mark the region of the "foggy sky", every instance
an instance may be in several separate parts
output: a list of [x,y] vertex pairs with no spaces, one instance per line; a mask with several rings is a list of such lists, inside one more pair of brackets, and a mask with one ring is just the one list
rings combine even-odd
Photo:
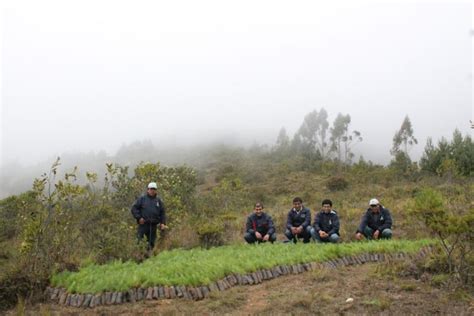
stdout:
[[365,158],[385,162],[389,159],[393,135],[399,128],[405,115],[410,116],[419,144],[410,153],[417,160],[428,138],[450,137],[456,127],[463,133],[470,133],[468,120],[472,118],[472,41],[470,36],[472,9],[469,2],[453,4],[403,2],[387,4],[357,1],[321,4],[310,1],[45,1],[31,2],[11,1],[4,5],[1,17],[2,52],[1,139],[1,163],[18,162],[29,164],[65,152],[104,149],[112,155],[122,144],[149,138],[158,144],[194,144],[224,137],[236,143],[274,143],[280,128],[284,126],[292,137],[308,112],[325,107],[333,121],[338,112],[352,115],[351,128],[362,132],[365,141],[358,146]]

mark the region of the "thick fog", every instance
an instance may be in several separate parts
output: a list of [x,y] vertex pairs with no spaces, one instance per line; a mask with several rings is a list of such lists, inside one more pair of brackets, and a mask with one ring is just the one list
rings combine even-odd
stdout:
[[13,162],[30,165],[62,153],[104,150],[113,155],[121,145],[138,140],[147,140],[164,147],[171,144],[192,145],[218,140],[239,144],[274,143],[281,127],[285,127],[292,137],[308,112],[325,107],[331,123],[339,112],[352,115],[351,128],[361,131],[364,141],[355,148],[356,152],[373,161],[385,163],[389,160],[393,137],[407,114],[410,118],[419,144],[409,152],[417,160],[421,154],[427,138],[451,137],[455,128],[470,134],[469,121],[472,117],[472,8],[469,2],[456,4],[399,2],[379,4],[366,1],[335,2],[297,1],[11,1],[4,4],[1,17],[2,54],[1,161],[3,165]]

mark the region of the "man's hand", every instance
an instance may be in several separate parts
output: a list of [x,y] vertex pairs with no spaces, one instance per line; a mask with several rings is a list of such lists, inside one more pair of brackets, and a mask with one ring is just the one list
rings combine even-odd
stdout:
[[297,227],[291,227],[291,231],[293,235],[297,235],[298,234],[298,230]]
[[168,226],[162,223],[160,225],[160,230],[163,230],[168,229]]
[[258,240],[262,240],[262,236],[259,232],[255,232],[256,239]]
[[373,233],[373,238],[375,239],[379,239],[380,232],[381,231],[377,230]]
[[263,241],[268,241],[270,236],[267,234],[263,237]]
[[319,236],[322,238],[327,238],[328,236],[328,235],[325,231],[321,230],[319,232]]
[[138,222],[140,225],[146,224],[145,223],[145,219],[144,218],[140,218]]
[[304,227],[301,226],[297,227],[296,232],[297,234],[301,234],[303,232],[303,228]]
[[363,235],[361,234],[363,233],[357,232],[355,236],[355,237],[357,240],[361,240]]

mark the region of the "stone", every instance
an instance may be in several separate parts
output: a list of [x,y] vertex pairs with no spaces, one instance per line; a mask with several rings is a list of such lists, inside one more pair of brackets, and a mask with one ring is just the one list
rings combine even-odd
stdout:
[[90,294],[86,294],[85,297],[83,304],[81,306],[85,308],[89,307],[93,296]]
[[147,289],[146,300],[152,300],[153,298],[153,289],[154,288],[150,287]]
[[134,289],[130,289],[129,291],[128,289],[127,295],[128,299],[131,303],[135,303],[136,301],[136,293]]
[[50,300],[55,301],[59,299],[59,290],[60,289],[56,288],[51,292]]
[[237,284],[242,285],[243,285],[243,279],[241,275],[239,274],[238,274],[235,276],[237,280]]
[[201,300],[205,297],[204,296],[202,292],[200,287],[196,287],[195,290],[197,295],[197,299],[200,300]]
[[116,304],[121,304],[125,302],[126,301],[123,292],[119,292],[117,293],[117,297],[115,303]]
[[176,298],[176,293],[175,288],[174,286],[170,286],[169,289],[169,295],[170,299],[172,299]]
[[165,298],[169,299],[171,298],[170,293],[169,287],[165,286],[164,288],[164,292]]
[[100,306],[101,304],[101,294],[96,294],[93,299],[94,299],[95,303],[95,306]]
[[176,296],[179,298],[182,298],[184,296],[179,286],[176,286],[175,288],[176,292]]
[[225,290],[225,286],[221,280],[218,280],[217,283],[217,285],[219,289],[219,291],[223,291]]
[[158,299],[159,295],[158,290],[159,292],[159,290],[158,286],[154,286],[156,287],[153,287],[152,296],[153,299]]
[[216,282],[212,282],[209,286],[211,292],[215,292],[219,291],[219,287],[218,287]]
[[85,295],[81,294],[79,294],[78,297],[77,303],[77,307],[81,307],[83,304],[85,299]]
[[192,300],[193,299],[191,294],[189,290],[190,289],[183,286],[184,289],[183,294],[184,292],[184,296],[187,300],[188,299]]
[[68,294],[67,292],[63,292],[60,296],[59,300],[59,304],[61,305],[65,305]]
[[137,301],[140,301],[144,299],[144,289],[140,287],[140,288],[137,289]]
[[117,297],[118,293],[117,295],[117,292],[112,292],[111,295],[110,304],[115,304]]
[[208,287],[206,286],[202,286],[201,288],[201,292],[204,298],[210,297],[209,296],[209,292],[210,294]]

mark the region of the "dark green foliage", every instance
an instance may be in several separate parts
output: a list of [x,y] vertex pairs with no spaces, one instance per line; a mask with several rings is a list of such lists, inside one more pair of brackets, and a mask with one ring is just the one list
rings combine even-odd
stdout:
[[453,134],[453,139],[449,142],[444,138],[441,139],[435,147],[430,137],[427,141],[423,155],[420,161],[420,169],[443,176],[453,177],[457,175],[470,176],[474,175],[474,143],[469,135],[464,136],[456,129]]

